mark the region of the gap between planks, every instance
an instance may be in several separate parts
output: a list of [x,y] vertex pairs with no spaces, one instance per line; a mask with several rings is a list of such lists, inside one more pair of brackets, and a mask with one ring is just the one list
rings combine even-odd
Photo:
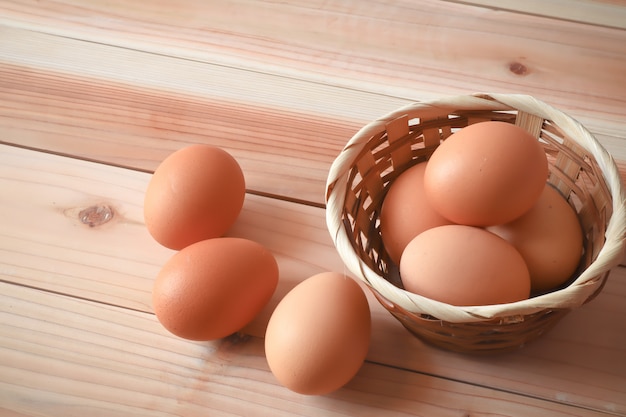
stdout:
[[531,16],[546,17],[557,20],[575,22],[609,28],[626,29],[626,6],[619,0],[615,1],[591,0],[552,0],[548,2],[540,0],[526,0],[522,2],[515,0],[444,0],[454,3],[464,4],[473,6],[490,8],[495,10],[510,11]]
[[[150,175],[154,173],[154,169],[146,169],[140,168],[130,165],[124,165],[106,160],[99,159],[82,156],[77,156],[69,153],[31,146],[14,143],[0,139],[0,145],[4,145],[31,151],[63,157],[91,163],[95,163],[116,168],[125,169],[145,173]],[[252,195],[308,206],[319,208],[325,208],[325,204],[314,201],[291,197],[286,195],[275,194],[265,191],[246,188],[246,193]]]

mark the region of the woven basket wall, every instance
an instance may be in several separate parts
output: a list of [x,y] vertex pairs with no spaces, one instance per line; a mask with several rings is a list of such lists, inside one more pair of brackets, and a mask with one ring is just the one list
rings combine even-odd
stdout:
[[[562,112],[529,96],[522,95],[474,94],[412,104],[397,110],[363,127],[347,144],[330,168],[326,189],[327,225],[336,247],[347,268],[369,286],[382,305],[394,315],[407,329],[422,340],[446,349],[463,352],[499,352],[515,349],[542,335],[568,312],[585,304],[600,292],[612,268],[620,262],[624,253],[626,216],[624,195],[617,168],[611,156],[583,126]],[[403,291],[396,266],[390,260],[383,246],[379,228],[380,208],[388,186],[396,177],[413,164],[427,160],[439,144],[454,132],[470,124],[489,120],[503,121],[519,125],[536,137],[545,149],[550,167],[549,182],[565,196],[577,212],[584,233],[584,252],[579,269],[564,288],[515,303],[485,306],[457,307]]]

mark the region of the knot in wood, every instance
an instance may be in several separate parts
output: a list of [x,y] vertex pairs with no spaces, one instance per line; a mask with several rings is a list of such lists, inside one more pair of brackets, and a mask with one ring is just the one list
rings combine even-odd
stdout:
[[528,68],[523,64],[519,62],[513,62],[509,64],[509,70],[514,74],[522,76],[527,74],[528,72]]
[[78,216],[80,221],[90,227],[94,227],[99,226],[109,221],[113,218],[114,214],[113,210],[110,206],[104,205],[95,205],[84,209],[79,212]]

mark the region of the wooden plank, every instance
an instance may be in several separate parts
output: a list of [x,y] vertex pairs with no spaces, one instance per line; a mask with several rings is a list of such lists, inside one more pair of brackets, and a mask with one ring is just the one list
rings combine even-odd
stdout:
[[[151,175],[145,173],[7,146],[0,144],[0,218],[11,219],[0,233],[0,257],[4,276],[23,284],[144,311],[152,311],[150,303],[151,284],[160,267],[174,252],[161,246],[150,237],[143,223],[143,196]],[[249,238],[263,243],[276,253],[281,265],[281,293],[308,276],[326,269],[344,269],[332,245],[323,218],[323,209],[247,194],[242,214],[228,234]],[[99,226],[93,227],[82,222],[80,213],[92,207],[108,207],[112,213],[111,220]]]
[[[25,285],[30,285],[110,303],[122,304],[135,309],[148,309],[150,285],[161,263],[172,252],[155,244],[143,225],[143,195],[149,175],[139,172],[111,169],[107,166],[47,155],[6,146],[2,146],[0,170],[0,187],[2,191],[0,217],[5,219],[1,234],[2,275],[13,277]],[[109,207],[113,215],[112,219],[98,227],[92,227],[81,221],[81,212],[91,207]]]
[[[150,174],[7,146],[0,146],[0,218],[5,219],[0,238],[0,279],[45,290],[147,313],[151,312],[150,299],[151,283],[160,266],[172,252],[158,246],[146,233],[141,217],[142,194]],[[373,337],[368,360],[378,363],[547,399],[551,401],[566,401],[583,407],[614,413],[626,413],[626,336],[623,325],[626,320],[626,268],[616,270],[599,297],[590,304],[566,317],[555,330],[518,353],[490,358],[476,358],[444,352],[424,345],[409,334],[368,294],[373,317]],[[281,274],[279,288],[268,306],[244,331],[261,338],[273,308],[287,291],[307,276],[326,270],[345,271],[326,229],[323,209],[248,194],[242,215],[230,233],[255,240],[267,246],[278,258]],[[115,215],[111,221],[95,228],[81,223],[76,214],[93,204],[114,207]]]
[[435,0],[384,2],[373,0],[355,2],[293,1],[288,2],[235,0],[212,3],[190,0],[129,7],[120,3],[75,0],[67,2],[5,2],[0,23],[71,38],[218,64],[288,77],[411,99],[424,99],[439,95],[483,91],[525,92],[586,117],[608,114],[617,120],[622,112],[626,92],[623,80],[626,31],[500,11]]
[[522,2],[514,0],[447,0],[449,1],[480,6],[487,7],[497,10],[506,10],[559,19],[569,20],[584,23],[617,28],[626,29],[626,5],[623,1],[617,0],[552,0],[549,2],[538,0],[527,0]]
[[[546,18],[434,0],[384,2],[373,0],[354,2],[337,2],[294,0],[287,2],[236,0],[208,3],[196,0],[163,1],[156,5],[137,4],[131,7],[118,2],[72,0],[64,2],[4,1],[3,23],[83,39],[169,54],[174,53],[209,61],[257,67],[269,71],[290,71],[294,74],[316,74],[324,82],[346,73],[358,89],[378,78],[386,83],[392,78],[408,81],[414,79],[413,68],[452,70],[451,80],[460,73],[484,80],[480,72],[470,72],[469,66],[481,59],[492,60],[526,58],[529,67],[564,69],[571,65],[568,72],[561,74],[559,85],[573,74],[590,71],[595,65],[569,48],[579,48],[580,53],[592,47],[600,51],[623,51],[624,31]],[[507,71],[492,72],[484,76],[507,77]],[[619,74],[610,71],[602,76],[619,80]],[[615,16],[621,9],[615,5]],[[509,34],[504,38],[494,35]]]
[[[191,143],[210,143],[228,150],[236,157],[248,175],[247,188],[322,204],[328,167],[347,141],[362,125],[358,122],[346,120],[347,114],[319,114],[330,99],[337,109],[353,109],[361,102],[378,102],[359,111],[350,110],[354,119],[372,119],[409,101],[389,98],[377,100],[376,95],[306,82],[292,84],[279,77],[172,59],[155,55],[56,38],[57,44],[48,44],[49,36],[33,34],[36,39],[19,38],[11,29],[3,38],[0,27],[0,43],[11,48],[5,61],[20,62],[19,66],[0,63],[0,136],[3,141],[145,170],[154,170],[160,161],[176,149]],[[56,54],[47,61],[40,61],[37,50],[69,51],[67,56],[61,58]],[[99,66],[98,61],[108,53],[114,53],[110,61],[122,63],[120,68]],[[172,72],[184,70],[186,77],[172,86]],[[306,91],[307,101],[293,95],[294,89]],[[91,57],[85,63],[71,59],[79,55]],[[125,68],[125,62],[136,62],[132,70]],[[233,82],[215,89],[226,78]],[[153,75],[145,75],[145,68],[153,68]],[[33,51],[24,45],[39,43]]]
[[[229,150],[239,160],[248,176],[248,189],[322,204],[327,171],[332,161],[351,136],[364,124],[402,105],[409,103],[407,99],[289,78],[86,42],[0,26],[0,137],[3,141],[144,170],[153,170],[166,155],[185,144],[200,142],[211,143]],[[625,122],[621,116],[579,109],[572,114],[582,120],[616,158],[626,160],[624,142]],[[99,65],[102,58],[108,62],[107,66]]]
[[373,416],[382,414],[393,416],[426,415],[435,417],[485,414],[527,416],[602,416],[606,414],[493,389],[460,383],[452,380],[366,363],[356,377],[345,387],[328,396],[304,397],[279,386],[269,371],[263,355],[263,341],[257,338],[232,338],[210,343],[187,342],[167,334],[150,314],[79,300],[0,282],[0,401],[2,408],[17,416],[60,415],[66,417],[92,415],[168,416],[209,414],[213,416],[249,415]]
[[[94,92],[104,95],[118,83],[117,93],[123,92],[122,86],[142,87],[166,93],[168,99],[176,99],[176,95],[236,103],[242,107],[274,108],[274,110],[322,116],[332,116],[340,120],[348,118],[364,121],[378,116],[383,112],[410,102],[407,98],[387,96],[361,89],[352,89],[333,85],[332,77],[325,82],[302,79],[294,79],[276,74],[257,71],[241,67],[226,66],[218,62],[191,59],[183,56],[158,54],[154,51],[133,50],[124,45],[115,46],[72,38],[57,36],[35,31],[20,29],[0,24],[0,48],[2,63],[23,67],[27,74],[32,71],[51,72],[53,80],[56,73],[60,76],[59,82],[77,80],[77,88],[83,84],[102,82]],[[131,103],[142,100],[140,96],[130,96],[127,100]],[[80,90],[70,92],[78,99],[81,94]],[[58,83],[51,85],[51,91],[57,91]],[[125,97],[121,96],[111,102],[125,101]],[[373,103],[373,107],[363,105],[363,100]],[[13,78],[4,81],[9,87]],[[14,78],[16,69],[9,69]],[[39,90],[45,92],[45,88],[39,85]],[[103,60],[107,62],[106,66],[101,65]],[[86,79],[80,84],[81,77]]]

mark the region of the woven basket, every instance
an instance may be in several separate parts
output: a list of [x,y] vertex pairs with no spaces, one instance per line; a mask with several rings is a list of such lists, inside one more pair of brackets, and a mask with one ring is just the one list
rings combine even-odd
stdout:
[[[600,292],[612,268],[622,260],[625,244],[625,198],[617,168],[611,156],[581,124],[551,106],[526,95],[474,94],[412,104],[397,110],[365,126],[350,140],[331,166],[326,187],[326,219],[329,232],[346,267],[368,285],[382,305],[389,311],[411,332],[422,340],[448,350],[461,352],[488,353],[513,350],[540,336],[557,323],[565,314],[589,301]],[[548,181],[564,195],[577,212],[584,233],[584,250],[579,269],[569,282],[561,289],[514,303],[484,306],[457,307],[413,294],[402,289],[397,266],[392,263],[383,246],[379,228],[379,217],[382,201],[391,182],[412,164],[427,160],[438,145],[455,131],[470,124],[490,120],[505,121],[523,127],[538,139],[547,153],[550,169]]]

